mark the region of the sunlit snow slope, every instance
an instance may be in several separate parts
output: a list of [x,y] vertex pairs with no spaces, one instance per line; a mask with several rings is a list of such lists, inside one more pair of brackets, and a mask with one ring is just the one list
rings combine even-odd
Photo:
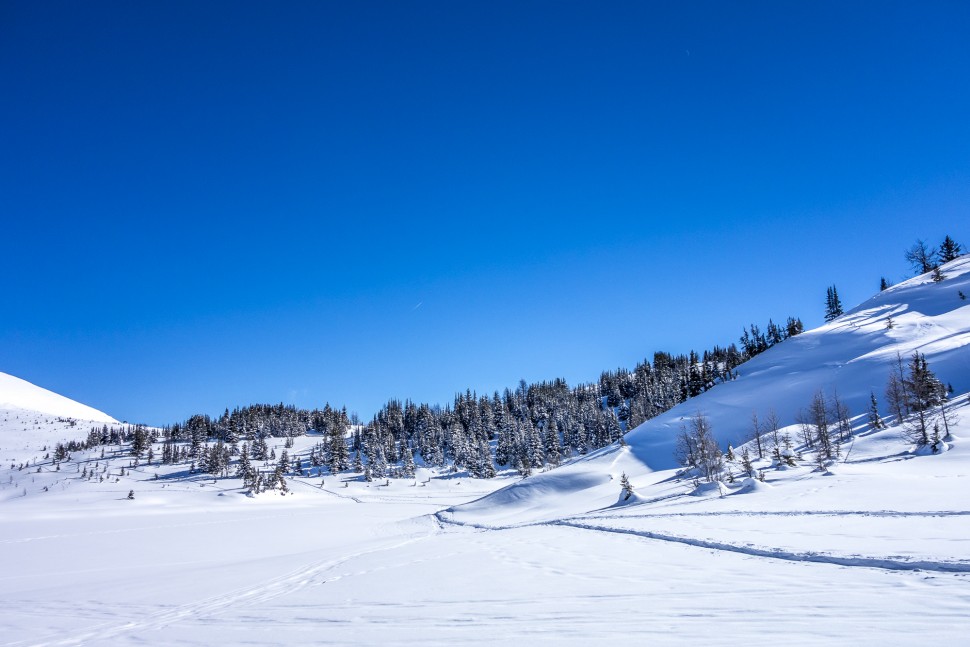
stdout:
[[83,439],[91,424],[118,423],[112,417],[100,411],[8,374],[0,373],[0,447],[41,446],[63,441]]
[[970,388],[970,302],[960,296],[970,294],[970,256],[964,256],[941,267],[946,280],[934,282],[930,274],[920,275],[881,292],[830,323],[784,341],[739,367],[739,376],[644,423],[626,435],[627,447],[612,445],[561,468],[529,478],[449,513],[457,522],[490,524],[517,523],[549,519],[607,507],[616,502],[620,475],[624,472],[638,482],[651,481],[646,475],[678,467],[675,458],[676,436],[687,418],[699,412],[708,416],[722,449],[731,443],[736,447],[750,438],[751,416],[755,412],[762,418],[773,409],[783,427],[795,424],[797,413],[808,406],[815,392],[821,389],[828,397],[835,392],[848,404],[856,426],[864,424],[871,392],[879,398],[884,416],[890,415],[882,400],[887,378],[898,352],[905,362],[915,350],[925,355],[931,369],[944,384],[952,385],[956,394],[965,394]]

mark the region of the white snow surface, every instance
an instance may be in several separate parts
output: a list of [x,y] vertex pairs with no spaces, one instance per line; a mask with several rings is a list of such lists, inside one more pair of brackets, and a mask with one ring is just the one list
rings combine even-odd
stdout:
[[[38,443],[0,447],[0,645],[287,644],[369,645],[549,643],[579,645],[618,643],[673,645],[716,642],[881,645],[965,644],[970,626],[970,358],[970,313],[956,292],[970,293],[970,258],[943,267],[948,279],[936,285],[923,276],[885,291],[830,324],[788,340],[741,367],[741,376],[626,434],[627,445],[607,447],[550,471],[522,479],[509,472],[489,481],[421,469],[417,479],[365,482],[358,473],[290,477],[291,494],[246,496],[239,481],[189,473],[185,465],[134,464],[127,447],[109,446],[77,452],[67,462],[52,463]],[[774,469],[767,458],[754,460],[765,481],[749,480],[733,462],[734,482],[702,489],[677,473],[671,439],[685,416],[704,411],[720,441],[742,451],[750,412],[774,407],[785,426],[818,388],[836,388],[857,417],[841,458],[825,472],[814,471],[810,453],[796,447],[797,467]],[[875,431],[864,422],[870,388],[881,398],[890,361],[919,349],[942,381],[953,383],[949,451],[937,455],[915,452],[895,426]],[[321,436],[298,437],[290,455],[304,456]],[[623,472],[636,490],[632,500],[617,506]],[[897,325],[889,331],[883,322],[889,312]]]
[[0,410],[26,410],[54,417],[69,418],[86,421],[117,424],[116,420],[107,414],[11,375],[0,372]]

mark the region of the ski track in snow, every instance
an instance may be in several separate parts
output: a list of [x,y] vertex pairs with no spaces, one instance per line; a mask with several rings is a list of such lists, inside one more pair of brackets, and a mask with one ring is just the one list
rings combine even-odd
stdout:
[[838,556],[827,553],[814,552],[802,553],[745,546],[642,530],[612,527],[561,520],[549,524],[586,530],[631,535],[647,539],[678,543],[699,548],[737,553],[754,557],[761,557],[788,561],[822,563],[840,566],[874,568],[886,570],[918,571],[933,571],[947,573],[970,573],[970,562],[948,562],[923,560],[913,561],[903,561],[890,559],[859,556]]
[[[202,600],[184,604],[148,615],[145,619],[118,624],[112,623],[86,628],[76,635],[64,638],[62,634],[49,636],[37,641],[20,641],[4,644],[8,647],[19,647],[28,645],[32,647],[77,645],[93,642],[101,643],[134,631],[157,630],[171,624],[189,619],[203,619],[215,616],[225,610],[243,605],[265,604],[281,596],[288,595],[308,587],[321,585],[342,579],[348,575],[340,574],[328,577],[329,572],[356,559],[382,552],[392,551],[428,539],[441,531],[440,525],[435,523],[430,531],[422,535],[379,547],[357,552],[335,559],[304,565],[278,577],[267,580],[257,586],[247,586]],[[356,575],[365,574],[370,571],[364,571]]]
[[[970,573],[970,561],[903,560],[886,557],[842,556],[821,552],[799,552],[714,541],[658,532],[586,523],[573,519],[564,519],[504,526],[492,526],[452,520],[437,512],[433,517],[440,523],[484,531],[498,531],[540,526],[560,526],[584,530],[636,536],[645,539],[675,543],[702,549],[731,552],[749,556],[797,562],[809,562],[848,567],[859,567],[898,571],[929,571],[945,573]],[[723,516],[744,517],[783,516],[787,517],[810,516],[928,517],[970,516],[970,511],[901,512],[893,511],[850,511],[748,512],[735,511],[727,512],[626,515],[622,517],[600,516],[594,515],[581,518],[600,519],[620,519],[678,517],[718,517]]]

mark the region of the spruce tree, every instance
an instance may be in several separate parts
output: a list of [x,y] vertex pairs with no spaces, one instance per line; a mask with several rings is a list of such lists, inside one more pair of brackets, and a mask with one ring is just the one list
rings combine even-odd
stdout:
[[884,428],[884,424],[878,412],[878,403],[874,392],[871,392],[870,397],[870,404],[868,414],[868,421],[871,427],[876,430]]
[[621,482],[620,480],[621,487],[622,497],[624,501],[628,500],[634,495],[634,490],[625,472],[623,472],[621,476]]
[[946,263],[956,259],[962,254],[962,246],[954,241],[949,235],[947,235],[940,247],[937,254],[941,263]]
[[413,454],[410,448],[406,444],[402,448],[403,461],[402,468],[402,477],[407,478],[413,478],[415,474],[416,469]]
[[930,443],[929,410],[940,403],[943,390],[941,383],[929,368],[924,355],[916,351],[911,358],[908,367],[908,373],[903,382],[905,387],[905,395],[908,407],[915,415],[911,422],[908,432],[909,437],[919,446],[924,446]]
[[843,308],[835,285],[833,285],[827,288],[825,316],[824,317],[826,322],[830,322],[844,314]]

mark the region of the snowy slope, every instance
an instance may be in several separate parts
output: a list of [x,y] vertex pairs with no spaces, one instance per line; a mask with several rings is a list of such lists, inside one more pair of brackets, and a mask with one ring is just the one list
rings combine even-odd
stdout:
[[113,418],[102,412],[8,374],[0,373],[0,457],[7,460],[9,451],[14,450],[17,456],[21,450],[31,449],[37,451],[60,442],[83,439],[91,427],[106,424],[119,424]]
[[[159,443],[153,458],[136,459],[124,443],[78,450],[60,463],[36,447],[0,447],[0,540],[4,569],[0,582],[0,645],[307,644],[375,645],[548,643],[582,645],[636,641],[659,645],[709,642],[716,635],[743,644],[782,639],[786,645],[964,645],[970,626],[970,503],[965,495],[970,466],[967,348],[968,311],[955,292],[969,290],[966,258],[946,268],[951,278],[939,285],[917,278],[878,295],[836,322],[787,341],[742,367],[742,376],[627,434],[628,446],[611,446],[541,475],[481,480],[422,468],[415,479],[367,481],[358,473],[330,474],[316,468],[288,477],[290,494],[247,496],[240,480],[191,471],[185,463],[161,464]],[[838,463],[816,472],[808,455],[785,470],[757,460],[766,480],[728,484],[699,494],[673,467],[671,437],[683,417],[704,410],[722,443],[743,437],[751,410],[774,407],[786,425],[817,388],[836,388],[859,415],[872,388],[881,396],[890,359],[918,348],[933,369],[954,388],[950,450],[937,456],[912,454],[896,427],[871,431],[861,415]],[[315,433],[294,439],[289,456],[303,458],[324,437]],[[629,503],[618,506],[620,474],[627,473],[637,493]],[[887,331],[883,320],[891,312],[897,326]],[[283,452],[285,439],[273,439],[272,451]]]
[[26,410],[58,417],[107,423],[118,423],[113,418],[104,413],[86,405],[77,402],[21,379],[4,373],[0,373],[0,410]]
[[[469,523],[502,524],[546,520],[606,507],[616,502],[620,475],[625,472],[637,484],[655,484],[643,493],[647,498],[670,495],[675,458],[676,436],[687,418],[699,412],[708,415],[721,448],[731,444],[738,447],[749,438],[753,411],[763,420],[769,409],[776,412],[782,427],[795,425],[797,413],[808,406],[814,393],[821,388],[827,396],[835,392],[848,404],[856,426],[863,426],[871,391],[881,400],[890,368],[899,352],[905,361],[915,350],[925,354],[930,367],[944,384],[951,384],[958,395],[970,389],[970,303],[958,295],[970,295],[970,256],[964,256],[942,267],[946,280],[935,284],[928,273],[908,280],[877,294],[830,323],[784,341],[739,367],[739,378],[708,391],[637,427],[625,436],[629,447],[610,446],[554,471],[536,475],[452,512],[454,519]],[[658,481],[666,481],[666,489]]]

